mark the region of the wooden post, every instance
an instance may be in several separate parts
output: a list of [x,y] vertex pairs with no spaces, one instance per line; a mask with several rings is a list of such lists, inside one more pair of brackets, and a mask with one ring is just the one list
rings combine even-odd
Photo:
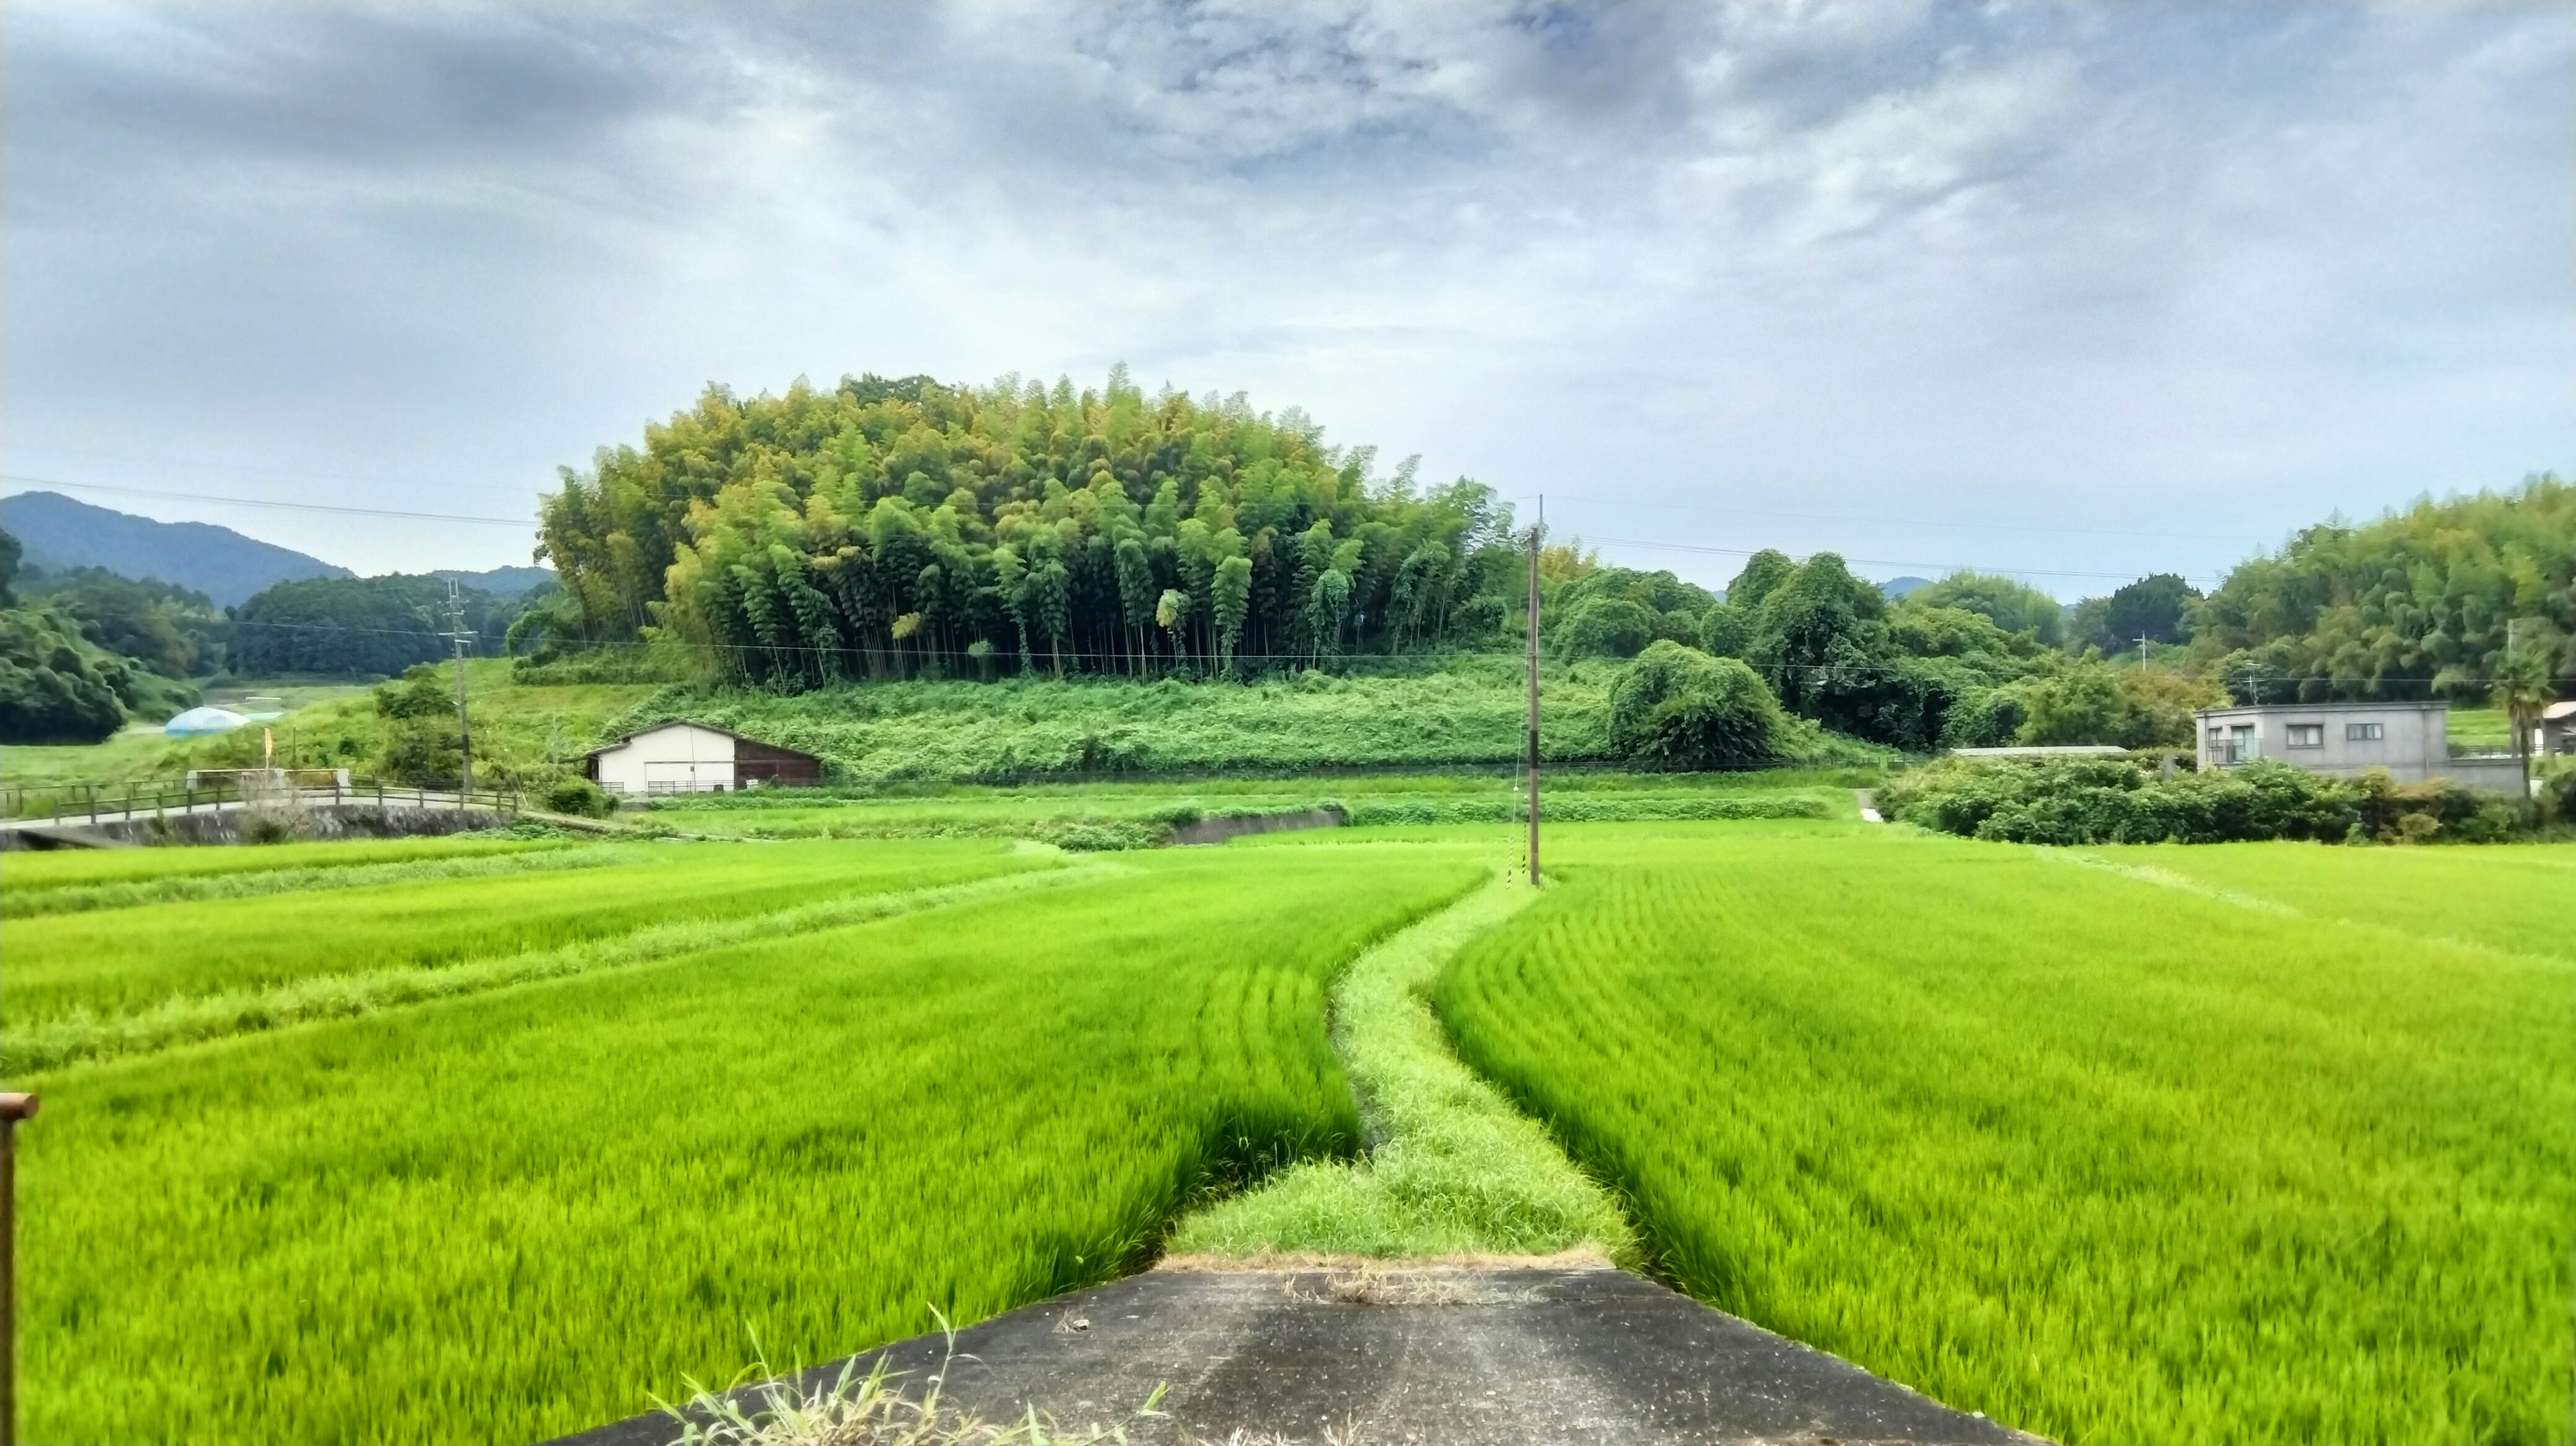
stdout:
[[1528,861],[1530,885],[1536,887],[1540,878],[1540,573],[1541,537],[1544,523],[1543,494],[1538,503],[1538,520],[1531,530],[1528,563],[1527,624],[1527,697],[1526,752],[1528,806]]
[[0,1093],[0,1446],[16,1446],[17,1441],[15,1228],[16,1224],[15,1167],[15,1126],[37,1114],[38,1096],[30,1093]]

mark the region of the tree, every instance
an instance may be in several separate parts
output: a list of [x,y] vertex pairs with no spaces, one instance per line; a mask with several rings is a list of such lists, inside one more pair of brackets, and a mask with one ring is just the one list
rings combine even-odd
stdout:
[[1746,610],[1730,600],[1717,602],[1701,615],[1698,643],[1702,651],[1716,657],[1742,657],[1749,639],[1750,631]]
[[[321,578],[282,582],[256,594],[234,610],[229,662],[233,672],[248,675],[305,673],[344,676],[391,675],[450,654],[449,583],[436,577],[397,575],[362,579]],[[464,589],[465,621],[479,651],[498,652],[524,602]],[[744,605],[761,608],[765,626],[773,625],[774,580],[745,566],[748,584],[757,590]],[[796,640],[773,630],[764,640],[775,646]],[[775,612],[786,613],[786,604],[778,601]]]
[[228,622],[204,594],[154,579],[130,579],[97,567],[80,567],[29,578],[24,589],[32,601],[40,601],[77,622],[83,634],[102,648],[165,678],[182,679],[212,671],[220,661]]
[[1231,671],[1247,617],[1251,594],[1252,566],[1247,557],[1231,555],[1217,565],[1211,587],[1213,616],[1217,628],[1220,669]]
[[15,744],[90,744],[104,741],[123,726],[127,713],[119,692],[130,676],[123,662],[83,637],[76,624],[56,611],[40,608],[0,609],[0,742]]
[[2133,648],[2142,635],[2153,643],[2175,643],[2185,640],[2192,608],[2203,596],[2178,574],[2160,573],[2136,580],[2117,589],[2106,598],[2088,599],[2078,605],[2072,642],[2099,647],[2107,656]]
[[1770,593],[1793,574],[1797,566],[1786,554],[1774,549],[1763,549],[1752,556],[1726,590],[1725,601],[1749,615],[1758,610]]
[[1982,574],[1962,569],[1908,595],[1899,606],[1906,608],[1955,608],[1984,615],[2005,632],[2030,632],[2043,644],[2056,647],[2065,636],[2064,608],[2054,597],[2009,577]]
[[1765,589],[1755,619],[1746,656],[1790,710],[1821,718],[1823,700],[1849,679],[1836,674],[1877,667],[1878,639],[1865,625],[1885,610],[1877,588],[1852,575],[1838,555],[1819,552]]
[[1749,667],[1736,659],[1718,659],[1667,639],[1646,647],[1613,684],[1609,705],[1608,738],[1612,750],[1628,758],[1706,769],[1760,767],[1777,759],[1785,720],[1772,693]]
[[2576,674],[2576,485],[2542,475],[2508,491],[2431,500],[2360,526],[2329,524],[2306,529],[2275,553],[2240,565],[2193,612],[2191,652],[2201,666],[2233,672],[2246,660],[2258,661],[2271,673],[2267,701],[2320,701],[2331,698],[2474,699],[2485,697],[2493,658],[2510,648],[2509,630],[2519,618],[2524,644],[2543,652],[2546,670],[2561,681]]
[[[1142,673],[1159,656],[1322,662],[1354,647],[1375,652],[1484,641],[1498,629],[1517,569],[1507,508],[1471,479],[1425,487],[1411,468],[1380,480],[1370,449],[1326,446],[1311,419],[1170,395],[1150,401],[1125,382],[1091,394],[1012,381],[981,388],[865,377],[748,400],[716,387],[630,447],[601,452],[592,473],[568,475],[541,507],[542,554],[557,564],[561,599],[525,632],[559,648],[646,639],[701,652],[716,675],[782,687],[955,666],[986,640],[998,673],[1035,668],[1041,637],[1054,670]],[[1156,613],[1165,592],[1188,598],[1190,614],[1165,628]],[[1249,574],[1220,589],[1219,570],[1239,558]]]
[[2528,791],[2532,739],[2544,709],[2557,697],[2546,655],[2537,648],[2516,647],[2506,650],[2494,666],[2491,702],[2505,712],[2513,737],[2513,753],[2522,764],[2526,795]]
[[1656,638],[1660,618],[1654,611],[1627,597],[1595,597],[1585,599],[1556,630],[1558,651],[1567,656],[1635,657]]

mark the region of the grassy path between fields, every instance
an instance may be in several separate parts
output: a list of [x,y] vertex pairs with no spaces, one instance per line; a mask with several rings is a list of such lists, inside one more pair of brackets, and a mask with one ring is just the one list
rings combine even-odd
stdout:
[[351,1016],[552,978],[639,965],[727,945],[819,931],[1007,893],[1088,882],[1134,872],[1131,866],[1102,862],[1062,868],[1045,868],[943,886],[841,899],[729,920],[680,922],[556,948],[444,966],[411,966],[313,978],[275,987],[172,999],[141,1013],[110,1018],[77,1015],[10,1032],[0,1044],[0,1070],[12,1075],[93,1060],[146,1053],[311,1021]]
[[1636,1257],[1635,1234],[1608,1192],[1571,1162],[1544,1129],[1458,1060],[1423,995],[1444,963],[1473,938],[1508,919],[1536,895],[1499,875],[1487,887],[1364,953],[1343,973],[1333,996],[1332,1040],[1350,1072],[1369,1150],[1357,1163],[1307,1161],[1282,1171],[1256,1190],[1223,1201],[1183,1221],[1168,1246],[1174,1257],[1260,1258],[1317,1254],[1401,1258],[1598,1253],[1624,1264]]

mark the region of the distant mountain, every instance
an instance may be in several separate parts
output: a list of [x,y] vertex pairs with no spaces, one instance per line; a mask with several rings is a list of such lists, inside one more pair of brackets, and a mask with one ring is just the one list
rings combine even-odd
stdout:
[[1898,600],[1920,589],[1931,585],[1932,580],[1908,575],[1889,580],[1880,585],[1883,596],[1890,601]]
[[219,606],[234,606],[276,582],[320,577],[349,578],[353,572],[290,549],[262,542],[221,526],[194,522],[168,523],[91,505],[56,493],[37,491],[0,498],[0,525],[23,543],[26,564],[49,570],[92,565],[132,579],[152,577],[203,593]]
[[478,572],[457,570],[432,570],[429,576],[455,581],[466,587],[477,589],[500,598],[516,598],[557,579],[552,568],[537,566],[505,566]]

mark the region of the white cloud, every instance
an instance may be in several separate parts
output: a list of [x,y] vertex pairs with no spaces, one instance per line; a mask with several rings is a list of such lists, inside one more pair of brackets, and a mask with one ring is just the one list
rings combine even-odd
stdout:
[[[2576,463],[2576,166],[2576,17],[2535,9],[1865,4],[1712,6],[1459,4],[145,9],[9,8],[7,470],[162,485],[206,476],[77,461],[42,444],[378,474],[384,502],[489,488],[471,510],[525,505],[553,474],[718,379],[750,390],[852,372],[1095,374],[1122,357],[1145,379],[1305,406],[1342,437],[1528,493],[1592,531],[2070,570],[2212,569],[2300,520]],[[1918,526],[1639,519],[1644,501],[1954,522],[1964,516],[2177,514],[2212,518],[2210,543]],[[505,560],[519,542],[250,515],[247,526],[363,567]],[[316,485],[245,470],[232,485],[296,497]]]

